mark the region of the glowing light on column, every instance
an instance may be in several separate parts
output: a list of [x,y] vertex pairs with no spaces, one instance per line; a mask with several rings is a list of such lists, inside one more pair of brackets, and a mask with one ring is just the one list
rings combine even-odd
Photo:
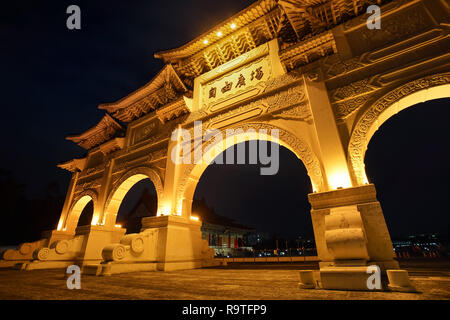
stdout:
[[342,171],[338,171],[331,174],[330,175],[328,180],[331,187],[333,189],[349,188],[352,187],[351,181],[349,176],[347,172],[343,170]]
[[99,219],[97,215],[95,215],[92,220],[91,225],[95,226],[96,224],[97,226],[98,222]]
[[177,207],[177,210],[176,215],[181,216],[182,214],[182,202],[181,200]]
[[160,209],[158,211],[157,216],[162,216],[171,214],[170,213],[170,206],[168,205],[162,205]]

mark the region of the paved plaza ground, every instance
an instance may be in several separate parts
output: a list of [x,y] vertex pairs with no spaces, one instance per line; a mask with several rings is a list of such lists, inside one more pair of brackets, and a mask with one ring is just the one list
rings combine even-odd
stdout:
[[402,267],[407,268],[419,293],[365,292],[348,291],[312,290],[298,289],[298,270],[316,268],[316,264],[231,264],[227,267],[189,270],[168,272],[145,272],[115,275],[108,277],[82,276],[80,290],[67,290],[64,270],[44,270],[22,271],[10,269],[0,269],[0,299],[85,299],[89,300],[102,299],[218,299],[256,299],[304,300],[315,299],[356,299],[360,300],[399,299],[415,300],[444,299],[450,299],[450,262],[433,263],[420,261],[403,263]]

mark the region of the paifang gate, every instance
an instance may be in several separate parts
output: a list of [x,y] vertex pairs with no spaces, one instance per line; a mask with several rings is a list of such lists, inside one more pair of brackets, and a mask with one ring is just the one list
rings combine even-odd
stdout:
[[[176,163],[170,158],[179,141],[171,139],[173,131],[182,128],[194,135],[194,122],[202,121],[202,130],[216,129],[223,133],[228,129],[240,129],[223,144],[215,144],[214,140],[203,141],[198,148],[213,146],[219,151],[248,139],[246,132],[251,129],[265,134],[258,134],[257,139],[274,141],[294,152],[305,165],[314,190],[309,196],[314,233],[320,265],[320,271],[303,273],[303,286],[336,289],[366,289],[367,266],[375,265],[388,274],[391,288],[408,289],[408,277],[395,260],[390,237],[374,185],[368,182],[364,167],[364,155],[370,139],[379,126],[394,114],[419,102],[450,96],[448,6],[441,0],[384,1],[354,0],[292,0],[286,1],[260,0],[181,47],[154,54],[166,64],[150,82],[117,102],[99,105],[105,114],[98,124],[81,134],[67,137],[88,151],[86,157],[62,163],[58,167],[71,171],[72,177],[57,228],[43,233],[42,239],[5,252],[0,266],[9,266],[20,263],[23,269],[62,268],[75,264],[82,266],[85,273],[100,275],[147,270],[175,270],[217,265],[212,251],[201,235],[201,222],[191,218],[192,201],[197,181],[209,163]],[[127,191],[137,182],[148,177],[157,191],[158,205],[157,216],[143,218],[141,233],[124,235],[126,230],[115,224],[118,210]],[[366,8],[374,3],[381,6],[381,29],[368,29]],[[84,207],[91,201],[95,204],[91,225],[76,227]]]

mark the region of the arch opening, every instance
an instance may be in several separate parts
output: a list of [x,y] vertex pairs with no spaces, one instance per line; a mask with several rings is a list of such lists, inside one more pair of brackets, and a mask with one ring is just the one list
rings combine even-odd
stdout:
[[78,227],[91,224],[93,219],[94,209],[94,200],[91,194],[86,194],[81,196],[78,200],[76,200],[72,208],[63,228],[64,231],[74,231]]
[[[159,202],[158,198],[162,190],[162,184],[158,176],[152,169],[142,167],[144,168],[135,168],[125,173],[112,190],[106,202],[102,222],[102,224],[111,227],[129,227],[129,233],[134,232],[139,232],[140,226],[140,222],[138,218],[133,218],[128,221],[126,219],[130,213],[133,215],[132,209],[138,209],[133,207],[136,203],[136,198],[142,197],[144,188],[148,190],[147,195],[151,196],[155,196],[156,207]],[[121,221],[117,221],[118,215],[125,198],[123,213],[119,216]],[[153,211],[146,214],[152,215]],[[153,210],[151,205],[149,210]]]
[[126,233],[139,233],[142,226],[141,221],[143,217],[157,216],[157,195],[155,187],[151,180],[146,178],[135,183],[128,191],[123,198],[118,211],[116,220],[116,224],[121,226],[127,230]]
[[[316,255],[310,210],[307,194],[313,191],[311,180],[303,163],[291,149],[276,143],[265,140],[259,140],[268,145],[271,154],[275,146],[279,151],[279,165],[278,172],[273,175],[260,175],[262,163],[251,164],[249,157],[250,143],[256,140],[248,140],[230,146],[217,155],[209,165],[202,164],[192,171],[191,177],[195,175],[197,179],[190,179],[190,184],[185,195],[191,206],[191,217],[198,217],[202,222],[202,236],[215,251],[217,256],[278,257],[283,257],[307,255]],[[245,150],[245,164],[226,164],[230,150],[234,151],[234,159],[238,159],[237,149]],[[218,158],[223,160],[223,164],[215,163]]]
[[77,227],[88,225],[90,225],[92,222],[94,210],[93,202],[92,198],[85,206],[82,211],[78,220]]
[[387,225],[390,232],[397,258],[413,258],[434,257],[446,255],[445,248],[450,244],[450,217],[443,213],[449,211],[442,200],[448,197],[448,181],[450,177],[448,166],[450,159],[446,146],[448,144],[447,117],[450,98],[431,100],[417,104],[387,119],[379,129],[370,139],[364,161],[368,180],[377,186],[377,197],[382,205]]

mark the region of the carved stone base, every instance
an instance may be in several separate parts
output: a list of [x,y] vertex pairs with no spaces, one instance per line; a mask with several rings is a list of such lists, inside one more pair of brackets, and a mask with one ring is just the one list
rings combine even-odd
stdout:
[[416,292],[416,290],[409,278],[408,272],[405,270],[387,270],[387,274],[389,281],[388,289],[392,291],[407,292]]
[[207,242],[203,240],[200,228],[201,222],[189,220],[183,217],[171,215],[172,216],[147,217],[142,220],[143,229],[139,234],[129,234],[122,237],[118,243],[107,244],[101,252],[103,260],[100,264],[85,265],[84,274],[107,276],[111,274],[144,271],[168,271],[197,268],[221,265],[221,261],[214,261],[214,250],[209,247]]
[[[320,282],[321,288],[327,289],[348,290],[352,290],[369,291],[368,285],[367,286],[367,281],[370,275],[367,272],[367,267],[363,266],[359,267],[338,267],[322,268],[320,271]],[[369,290],[373,291],[377,289],[375,289]]]
[[209,247],[207,241],[202,239],[201,228],[201,222],[187,219],[183,217],[171,215],[172,216],[149,217],[142,220],[143,229],[158,229],[158,243],[156,259],[158,263],[158,270],[163,271],[167,271],[198,268],[210,266],[215,266],[220,265],[220,262],[214,260],[214,250]]
[[381,271],[381,276],[385,277],[387,269],[399,269],[398,262],[394,260],[394,254],[392,244],[380,205],[376,197],[375,187],[370,184],[365,186],[343,189],[327,192],[310,194],[309,199],[312,206],[311,212],[318,256],[321,261],[319,265],[320,269],[320,287],[325,289],[370,290],[367,286],[367,280],[371,274],[367,272],[367,266],[377,265]]
[[103,261],[102,254],[103,247],[108,244],[118,242],[125,233],[125,229],[119,228],[108,228],[101,226],[94,226],[88,225],[77,228],[77,232],[75,236],[67,232],[54,230],[43,233],[44,238],[35,242],[21,244],[17,250],[6,250],[3,255],[3,260],[0,260],[0,268],[11,267],[22,270],[65,268],[70,265],[76,264],[81,266],[94,263],[98,264]]

